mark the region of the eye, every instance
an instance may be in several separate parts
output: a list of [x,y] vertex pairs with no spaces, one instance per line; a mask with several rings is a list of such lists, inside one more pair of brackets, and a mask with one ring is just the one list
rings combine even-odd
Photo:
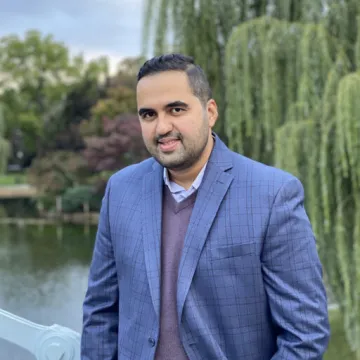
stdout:
[[148,119],[153,117],[155,116],[155,112],[153,111],[149,111],[144,113],[143,113],[141,117],[144,119]]
[[178,114],[182,112],[183,111],[185,110],[183,108],[175,107],[176,108],[172,108],[171,111],[173,114]]

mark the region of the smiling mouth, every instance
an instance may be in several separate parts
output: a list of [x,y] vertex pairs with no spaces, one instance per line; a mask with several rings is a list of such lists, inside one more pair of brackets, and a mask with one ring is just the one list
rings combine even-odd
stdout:
[[168,139],[164,140],[161,140],[158,142],[160,150],[163,152],[170,152],[175,150],[180,142],[180,140],[176,139]]

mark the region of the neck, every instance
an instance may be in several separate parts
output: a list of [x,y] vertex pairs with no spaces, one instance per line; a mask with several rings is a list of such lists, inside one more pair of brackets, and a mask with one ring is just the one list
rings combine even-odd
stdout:
[[214,144],[214,140],[211,135],[210,138],[200,158],[193,166],[188,169],[182,170],[168,170],[168,172],[170,179],[179,185],[185,188],[186,190],[189,189],[192,184],[208,160],[211,154]]

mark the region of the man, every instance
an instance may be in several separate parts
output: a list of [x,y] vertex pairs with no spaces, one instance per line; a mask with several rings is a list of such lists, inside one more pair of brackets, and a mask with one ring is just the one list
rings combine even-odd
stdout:
[[304,209],[304,192],[301,183],[292,175],[246,158],[229,150],[212,130],[218,116],[217,106],[203,71],[187,57],[176,53],[153,58],[144,64],[138,75],[137,104],[144,142],[152,158],[126,168],[113,175],[108,183],[103,201],[85,301],[81,351],[83,360],[152,360],[290,360],[321,359],[328,345],[329,329],[326,295],[322,280],[322,270],[311,225]]

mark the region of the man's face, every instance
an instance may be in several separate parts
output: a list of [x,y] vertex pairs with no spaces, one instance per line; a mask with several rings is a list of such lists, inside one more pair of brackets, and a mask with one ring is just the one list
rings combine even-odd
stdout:
[[196,96],[192,93],[186,73],[177,71],[168,71],[144,77],[137,84],[137,105],[144,142],[150,154],[161,164],[168,169],[181,170],[188,169],[199,160],[211,136],[211,129],[214,125],[217,117],[216,103],[211,99],[204,107]]

